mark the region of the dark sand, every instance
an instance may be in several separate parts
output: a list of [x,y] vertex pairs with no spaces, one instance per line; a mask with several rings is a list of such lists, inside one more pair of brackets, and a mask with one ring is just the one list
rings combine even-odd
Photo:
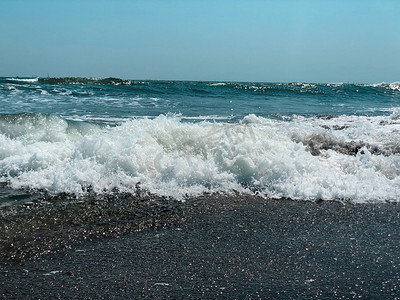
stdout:
[[400,299],[400,205],[391,203],[354,205],[335,202],[299,202],[287,200],[266,200],[261,198],[244,196],[205,196],[182,203],[169,200],[125,195],[118,198],[86,199],[82,202],[53,198],[50,204],[40,202],[2,210],[0,240],[0,296],[5,299],[136,299],[140,298],[227,299],[343,299],[353,298],[376,299]]

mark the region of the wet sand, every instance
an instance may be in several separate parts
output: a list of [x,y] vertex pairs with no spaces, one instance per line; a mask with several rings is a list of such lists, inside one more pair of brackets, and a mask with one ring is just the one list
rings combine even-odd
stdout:
[[1,214],[0,296],[5,299],[127,299],[150,298],[221,299],[300,299],[309,298],[328,299],[353,298],[400,299],[400,205],[391,203],[354,205],[335,202],[312,202],[284,200],[269,200],[241,195],[233,196],[204,196],[181,203],[176,201],[142,196],[121,195],[117,198],[109,197],[99,199],[95,197],[79,201],[67,199],[51,199],[50,203],[29,203],[22,207],[9,209]]

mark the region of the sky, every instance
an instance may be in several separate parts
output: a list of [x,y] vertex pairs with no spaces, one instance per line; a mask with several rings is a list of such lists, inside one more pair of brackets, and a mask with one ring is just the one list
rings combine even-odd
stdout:
[[206,1],[148,0],[144,1],[106,0],[0,0],[0,76],[45,77],[85,76],[90,77],[116,77],[129,79],[224,81],[296,82],[316,82],[375,83],[400,81],[400,1],[342,0],[289,1],[222,0]]

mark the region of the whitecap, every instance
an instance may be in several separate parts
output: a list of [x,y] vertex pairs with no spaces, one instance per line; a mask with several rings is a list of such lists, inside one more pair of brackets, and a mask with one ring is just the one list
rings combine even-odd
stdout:
[[207,85],[209,86],[224,86],[227,84],[223,82],[217,82],[219,83],[213,83]]
[[38,78],[7,78],[8,81],[21,82],[31,83],[35,83],[38,82]]
[[[120,191],[135,192],[138,187],[156,194],[180,199],[212,192],[235,193],[257,193],[266,197],[279,198],[283,197],[301,200],[333,200],[350,199],[354,202],[400,201],[400,156],[396,149],[400,149],[398,124],[393,124],[390,117],[368,117],[346,116],[335,118],[309,118],[294,116],[290,121],[274,120],[252,115],[247,116],[239,123],[183,122],[182,117],[174,115],[124,120],[117,126],[101,126],[86,122],[70,122],[55,116],[33,115],[22,115],[0,122],[0,176],[14,188],[30,188],[46,190],[50,193],[69,193],[79,195],[85,193],[88,188],[97,193],[103,193],[116,188]],[[341,151],[351,142],[361,143],[354,152]],[[313,135],[320,136],[321,145],[309,139]],[[375,147],[383,151],[374,152]],[[310,142],[317,151],[313,152]]]

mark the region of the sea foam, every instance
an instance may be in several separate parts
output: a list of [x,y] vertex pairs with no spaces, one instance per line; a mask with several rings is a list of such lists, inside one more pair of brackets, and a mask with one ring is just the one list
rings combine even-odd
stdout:
[[350,200],[354,202],[383,201],[400,201],[400,170],[399,119],[391,117],[358,117],[318,118],[294,117],[289,120],[276,120],[249,115],[236,123],[196,122],[185,122],[179,116],[163,115],[153,119],[146,118],[129,120],[117,126],[102,126],[87,122],[68,121],[54,115],[32,114],[2,115],[0,119],[0,180],[15,188],[41,189],[54,194],[64,192],[79,196],[91,190],[97,193],[107,193],[113,191],[134,192],[138,189],[178,199],[214,192],[231,193],[235,192],[257,194],[266,197],[305,200]]
[[21,82],[30,83],[34,83],[38,82],[39,78],[7,78],[8,81]]

